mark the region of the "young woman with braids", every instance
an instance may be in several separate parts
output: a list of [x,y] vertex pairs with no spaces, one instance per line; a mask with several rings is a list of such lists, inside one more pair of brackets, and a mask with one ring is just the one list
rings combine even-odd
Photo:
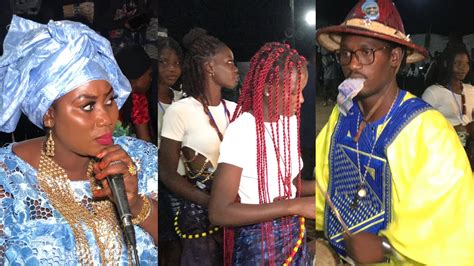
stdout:
[[159,176],[167,188],[183,199],[179,212],[176,214],[174,223],[176,231],[181,238],[182,248],[181,265],[222,265],[222,230],[211,225],[208,219],[207,208],[214,170],[217,166],[220,144],[236,104],[222,99],[221,94],[222,87],[231,88],[237,86],[238,76],[238,71],[234,63],[233,53],[228,46],[214,37],[209,35],[203,29],[193,29],[184,37],[183,44],[187,51],[185,58],[183,72],[183,89],[189,97],[175,102],[167,109],[163,119],[159,159]]
[[[163,122],[163,117],[166,110],[172,103],[182,98],[182,91],[177,91],[172,88],[180,77],[182,72],[183,54],[180,46],[172,37],[160,37],[157,44],[158,50],[158,79],[157,90],[152,92],[152,97],[157,100],[152,106],[153,110],[152,115],[155,114],[154,122],[159,124],[153,128],[158,128],[158,150],[160,146],[161,129]],[[179,265],[181,253],[181,247],[179,238],[174,229],[173,223],[173,219],[179,205],[179,199],[160,182],[159,183],[160,198],[159,205],[160,214],[159,219],[159,230],[160,240],[159,247],[160,259],[159,264],[163,266],[170,265]]]
[[[241,95],[237,107],[222,144],[209,205],[209,214],[212,223],[218,225],[235,226],[235,241],[226,239],[226,255],[233,253],[232,260],[226,258],[226,264],[239,265],[278,265],[294,263],[291,265],[310,265],[310,260],[305,243],[304,217],[315,218],[315,197],[304,197],[304,195],[314,195],[314,182],[309,181],[303,185],[300,176],[302,165],[299,146],[299,123],[300,107],[303,100],[302,91],[308,80],[306,60],[287,44],[277,43],[266,43],[251,60],[249,71],[244,82]],[[227,244],[234,246],[233,252]]]

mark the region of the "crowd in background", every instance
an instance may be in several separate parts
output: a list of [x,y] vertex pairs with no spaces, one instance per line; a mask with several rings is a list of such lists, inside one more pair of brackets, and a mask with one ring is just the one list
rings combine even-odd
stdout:
[[[429,59],[415,64],[409,64],[400,70],[397,79],[399,86],[419,97],[421,97],[426,88],[438,82],[442,66],[442,62],[446,57],[447,50],[451,47],[461,46],[467,48],[460,38],[453,33],[450,40],[443,51],[435,51],[431,54]],[[329,103],[334,103],[337,95],[337,87],[344,79],[340,66],[337,62],[334,54],[321,52],[321,48],[317,47],[316,67],[317,83],[317,93],[324,101],[323,105],[325,106]],[[471,70],[465,78],[466,83],[474,84],[474,76]],[[471,59],[470,64],[472,70],[474,63]]]

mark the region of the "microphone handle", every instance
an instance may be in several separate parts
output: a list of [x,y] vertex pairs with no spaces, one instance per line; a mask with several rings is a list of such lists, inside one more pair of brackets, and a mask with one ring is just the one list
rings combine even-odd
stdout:
[[135,232],[132,222],[132,217],[128,201],[126,194],[124,182],[122,174],[112,175],[107,177],[110,189],[111,189],[115,203],[115,206],[126,236],[130,243],[134,246],[136,245]]

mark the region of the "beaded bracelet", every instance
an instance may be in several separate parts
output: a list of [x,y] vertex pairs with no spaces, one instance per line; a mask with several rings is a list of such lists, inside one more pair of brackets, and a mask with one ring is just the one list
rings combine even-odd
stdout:
[[149,217],[151,213],[152,209],[151,201],[148,197],[143,194],[141,196],[143,200],[143,205],[139,213],[136,217],[132,218],[132,223],[135,225],[137,225],[141,223]]

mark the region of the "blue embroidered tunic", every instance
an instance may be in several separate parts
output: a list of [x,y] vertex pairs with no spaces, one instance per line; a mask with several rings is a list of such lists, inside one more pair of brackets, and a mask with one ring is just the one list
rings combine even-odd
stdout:
[[[45,193],[39,190],[37,179],[37,171],[30,165],[14,154],[11,145],[0,149],[0,265],[77,265],[79,261],[76,255],[74,235],[69,225],[62,215],[52,206]],[[157,149],[153,145],[137,139],[126,137],[115,138],[115,143],[120,145],[130,156],[138,168],[138,187],[140,193],[144,193],[156,200],[157,196],[158,181],[157,166]],[[151,236],[139,226],[135,226],[138,252],[140,260],[140,265],[158,265],[158,251]],[[72,181],[71,185],[74,191],[76,199],[92,198],[89,181]],[[99,250],[92,232],[84,226],[95,265],[101,265]],[[128,265],[128,259],[126,246],[124,244],[120,261],[120,265]]]

